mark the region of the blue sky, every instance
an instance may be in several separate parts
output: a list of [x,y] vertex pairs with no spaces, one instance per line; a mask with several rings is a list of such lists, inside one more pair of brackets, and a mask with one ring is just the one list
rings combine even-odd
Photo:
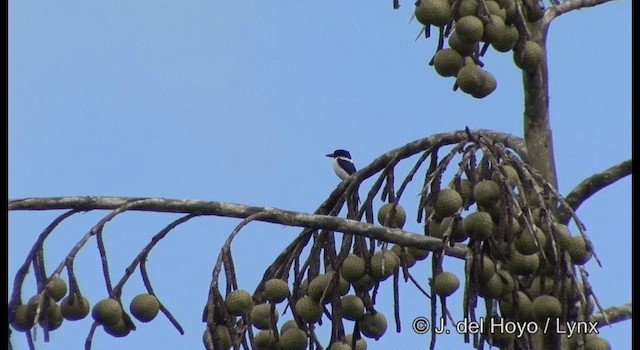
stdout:
[[[325,155],[337,148],[349,149],[360,167],[387,151],[430,134],[465,128],[488,128],[522,136],[523,95],[520,71],[513,65],[512,56],[490,50],[483,61],[499,82],[496,92],[481,101],[452,90],[453,80],[439,77],[427,64],[435,50],[437,38],[414,40],[421,27],[410,19],[414,4],[406,0],[394,11],[389,0],[377,3],[325,1],[317,2],[193,1],[189,2],[141,1],[130,3],[9,1],[8,54],[9,197],[84,195],[142,196],[225,201],[309,212],[314,210],[339,183]],[[566,193],[587,176],[631,157],[631,1],[617,1],[563,15],[551,23],[548,44],[552,124],[560,191]],[[204,325],[200,320],[213,266],[221,245],[238,220],[209,217],[195,219],[175,230],[149,255],[148,268],[157,293],[187,331],[181,337],[162,316],[120,340],[97,331],[93,348],[199,348]],[[588,263],[591,280],[604,307],[631,301],[631,182],[628,178],[595,195],[578,210],[604,266]],[[233,247],[240,285],[252,291],[266,267],[299,231],[277,225],[254,223],[239,235]],[[150,238],[178,215],[129,213],[115,219],[105,230],[111,270],[115,280]],[[384,285],[378,300],[390,323],[384,339],[369,342],[369,349],[426,349],[430,338],[410,332],[412,318],[429,315],[429,302],[408,285],[402,291],[403,334],[395,334],[391,307],[391,285]],[[9,283],[38,234],[59,212],[10,212],[9,217]],[[75,215],[45,244],[48,271],[53,270],[77,240],[106,212]],[[93,240],[77,257],[76,268],[80,286],[93,304],[107,296]],[[90,325],[90,320],[65,323],[41,349],[81,348]],[[615,349],[631,348],[631,321],[601,329]],[[126,303],[144,289],[137,273],[122,294]],[[438,339],[443,347],[461,346],[462,336],[450,335]],[[413,273],[426,283],[430,264],[421,264]],[[23,288],[25,299],[36,292],[32,279]],[[20,335],[14,338],[15,349],[27,348]],[[421,226],[411,219],[406,228],[421,233]],[[406,195],[404,207],[415,207],[414,197]],[[446,260],[445,267],[461,269],[460,262]],[[462,318],[460,306],[452,306],[453,317]],[[453,295],[449,304],[460,304],[461,295]]]

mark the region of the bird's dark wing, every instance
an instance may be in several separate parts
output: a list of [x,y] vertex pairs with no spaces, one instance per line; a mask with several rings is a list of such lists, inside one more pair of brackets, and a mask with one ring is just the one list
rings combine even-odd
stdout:
[[341,168],[343,169],[350,175],[356,172],[356,169],[353,163],[353,162],[344,159],[338,158],[336,159]]

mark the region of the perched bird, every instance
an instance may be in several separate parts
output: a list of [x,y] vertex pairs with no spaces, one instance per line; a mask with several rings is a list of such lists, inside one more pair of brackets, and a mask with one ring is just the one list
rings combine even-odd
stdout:
[[325,155],[334,159],[333,164],[333,168],[336,174],[341,180],[345,180],[347,178],[352,174],[356,172],[356,169],[354,165],[349,152],[343,149],[339,149],[330,154]]

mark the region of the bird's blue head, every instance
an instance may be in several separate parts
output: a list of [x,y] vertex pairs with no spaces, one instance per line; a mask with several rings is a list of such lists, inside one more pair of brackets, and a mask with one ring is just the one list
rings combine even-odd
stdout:
[[349,159],[351,159],[351,156],[349,152],[345,150],[341,149],[337,149],[339,150],[335,150],[332,154],[328,154],[325,156],[330,157],[336,158],[339,157],[343,157]]

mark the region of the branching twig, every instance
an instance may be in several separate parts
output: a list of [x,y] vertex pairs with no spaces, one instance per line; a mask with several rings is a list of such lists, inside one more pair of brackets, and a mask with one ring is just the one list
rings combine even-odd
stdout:
[[571,11],[587,7],[593,7],[606,2],[613,1],[611,0],[566,0],[552,6],[547,9],[544,14],[543,21],[543,28],[547,28],[552,20],[561,15]]
[[[611,167],[602,172],[592,175],[584,180],[579,184],[567,195],[565,199],[568,205],[575,211],[587,199],[600,190],[625,177],[632,173],[632,160],[629,159]],[[570,217],[569,211],[563,208],[559,208],[557,215],[559,222],[566,224]]]
[[[12,310],[19,303],[21,296],[21,287],[29,271],[29,267],[42,245],[44,241],[55,228],[63,221],[63,220],[80,211],[73,209],[59,216],[50,224],[42,232],[32,247],[24,262],[18,270],[14,280],[13,289],[9,305],[9,310]],[[9,322],[11,322],[10,318]]]
[[[153,236],[150,242],[146,245],[125,270],[125,274],[123,276],[113,288],[113,294],[117,296],[121,294],[122,289],[126,282],[135,271],[136,267],[140,264],[140,270],[144,284],[150,294],[155,295],[147,273],[146,272],[146,260],[148,255],[156,244],[177,226],[198,215],[194,213],[182,217],[172,222],[159,232]],[[179,332],[182,336],[185,332],[180,325],[165,306],[160,301],[160,309]]]
[[[31,208],[50,209],[86,207],[90,202],[94,209],[109,209],[113,207],[119,207],[128,202],[128,210],[173,212],[180,213],[198,213],[202,215],[214,215],[230,217],[248,217],[255,214],[261,213],[255,220],[293,226],[347,233],[371,238],[382,241],[431,250],[442,249],[443,244],[440,239],[429,237],[399,229],[394,229],[347,219],[323,215],[317,215],[283,210],[275,208],[250,206],[221,202],[214,202],[190,200],[180,200],[157,198],[136,199],[136,202],[130,202],[132,198],[120,197],[60,197],[56,198],[35,198],[20,200],[22,209],[27,209],[23,206],[30,202]],[[445,250],[449,256],[464,257],[466,249],[464,245],[459,244],[454,247],[446,247]],[[72,256],[79,250],[74,248]],[[84,243],[85,237],[80,241]],[[103,220],[97,226],[101,225]]]
[[[591,316],[590,320],[598,323],[597,328],[598,328],[627,320],[632,318],[632,302],[627,304],[610,307],[606,309],[601,312],[595,313]],[[608,324],[604,319],[608,319]]]
[[[257,213],[249,216],[239,223],[229,235],[220,251],[212,272],[212,280],[209,288],[208,299],[206,304],[207,308],[206,322],[210,325],[215,324],[215,311],[216,299],[223,297],[219,293],[219,283],[218,278],[226,255],[229,254],[230,247],[233,240],[244,226],[253,221],[259,220],[267,215],[266,213]],[[227,281],[228,283],[232,283],[232,281]]]
[[[177,320],[160,300],[161,299],[157,298],[158,299],[160,311],[165,315],[170,322],[177,330],[181,336],[185,334],[184,330]],[[155,296],[157,295],[153,290],[149,280],[148,275],[146,271],[146,263],[144,260],[140,262],[140,268],[141,274],[143,278],[144,283],[149,293]]]
[[90,350],[91,348],[91,347],[93,336],[97,327],[98,327],[98,323],[97,322],[93,322],[87,337],[85,341],[85,350]]

